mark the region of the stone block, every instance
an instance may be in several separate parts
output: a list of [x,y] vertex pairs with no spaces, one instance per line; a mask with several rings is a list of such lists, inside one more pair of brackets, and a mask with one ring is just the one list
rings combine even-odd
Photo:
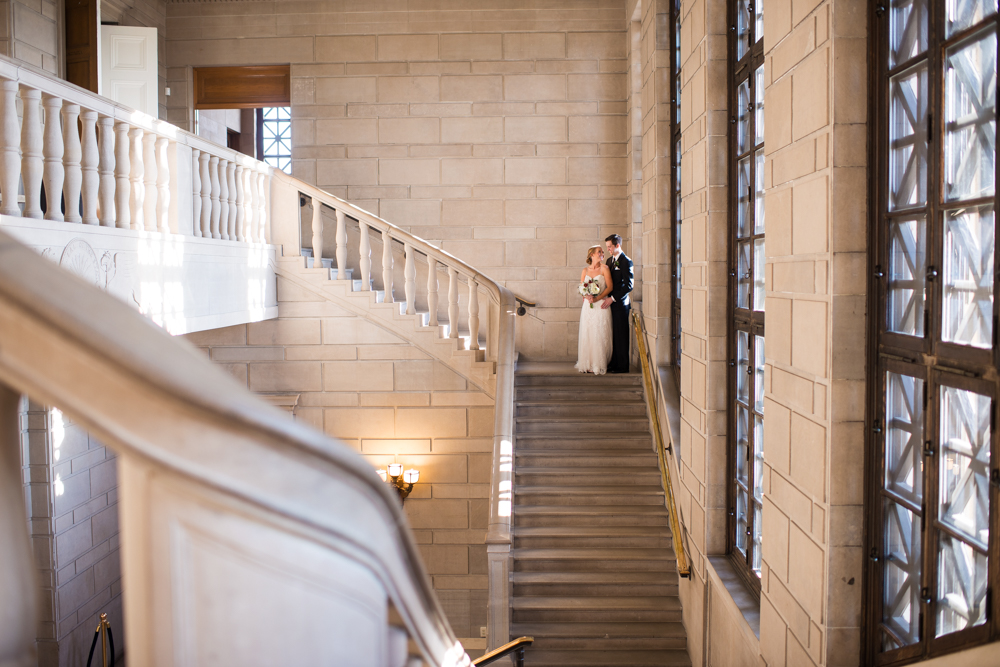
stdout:
[[440,161],[433,159],[385,159],[380,161],[378,173],[379,185],[404,185],[427,184],[435,185],[441,183],[441,174]]
[[406,144],[438,143],[440,139],[440,121],[436,118],[395,118],[391,119],[381,118],[378,122],[378,143]]
[[446,143],[487,143],[503,141],[503,127],[504,119],[499,117],[478,117],[464,118],[441,118],[441,142]]
[[502,76],[474,75],[468,76],[445,76],[441,78],[441,101],[480,102],[497,101],[503,99],[503,85]]
[[396,434],[401,437],[418,438],[456,437],[468,435],[468,428],[466,410],[459,408],[437,408],[433,409],[399,408],[396,412]]
[[504,77],[504,99],[511,101],[523,100],[528,101],[559,100],[567,99],[566,75],[536,75],[509,75]]
[[566,184],[566,160],[562,158],[509,158],[504,161],[504,182],[508,184]]
[[828,334],[827,323],[827,306],[825,302],[796,299],[792,309],[792,336],[791,341],[792,365],[820,377],[826,377],[827,369]]
[[358,394],[360,407],[426,407],[430,406],[430,394],[409,392],[405,393],[401,392],[366,392]]
[[322,364],[323,391],[393,391],[393,363],[385,361],[335,361]]
[[472,70],[470,62],[410,62],[407,66],[410,74],[419,75],[458,74],[469,74]]
[[628,54],[628,36],[620,32],[584,32],[576,33],[572,32],[567,34],[567,57],[573,59],[594,59],[625,58]]
[[790,476],[798,488],[821,502],[826,502],[826,428],[794,412],[791,415],[791,461]]
[[438,35],[378,35],[378,61],[405,61],[418,60],[429,61],[438,59]]
[[614,157],[572,157],[567,159],[568,171],[568,177],[567,182],[571,184],[594,184],[625,183],[627,178],[627,159]]
[[503,167],[504,160],[500,159],[479,158],[461,159],[455,158],[451,159],[447,158],[441,160],[441,179],[444,184],[468,185],[499,184],[504,182]]
[[441,247],[448,252],[472,266],[483,267],[499,267],[504,266],[504,252],[503,243],[498,241],[482,241],[444,240]]
[[252,323],[248,325],[247,344],[252,345],[280,346],[289,345],[314,345],[322,343],[321,332],[321,321],[317,319],[276,319]]
[[506,245],[506,266],[565,266],[567,259],[567,246],[565,242],[555,241],[508,241]]
[[508,60],[528,60],[562,58],[566,57],[566,35],[562,33],[538,33],[524,32],[522,33],[506,33],[503,37],[504,58]]
[[403,340],[383,329],[371,323],[359,318],[337,318],[324,321],[322,344],[327,345],[395,345],[404,344]]
[[606,116],[590,115],[588,116],[570,116],[569,121],[569,130],[568,141],[576,143],[601,142],[625,142],[627,132],[627,121],[625,116]]
[[441,60],[487,60],[500,59],[503,55],[502,34],[476,33],[472,34],[440,34],[439,55]]
[[81,607],[95,594],[94,575],[92,570],[87,570],[59,587],[56,592],[57,604],[57,619],[64,619]]
[[823,618],[823,603],[825,575],[825,553],[803,530],[791,524],[789,535],[789,562],[788,585],[789,589],[811,618],[819,619]]
[[457,499],[447,500],[410,499],[403,507],[412,529],[467,529],[469,525],[469,505],[467,500]]
[[408,440],[396,439],[389,440],[369,439],[363,439],[361,445],[363,454],[388,455],[393,455],[430,454],[431,441],[428,439]]
[[503,200],[480,200],[446,200],[442,202],[442,208],[441,223],[445,225],[468,226],[477,228],[484,226],[495,226],[503,224]]
[[376,92],[376,77],[337,77],[335,78],[317,78],[315,86],[315,99],[317,104],[327,104],[331,105],[361,102],[375,102],[377,97]]
[[391,221],[395,224],[411,226],[418,225],[436,225],[441,223],[441,203],[437,201],[426,201],[405,199],[397,200],[382,199],[379,203],[379,214],[383,219]]
[[97,545],[109,540],[119,532],[118,506],[117,503],[92,517],[91,523],[93,534],[93,543]]
[[107,493],[117,487],[117,462],[116,458],[112,457],[90,469],[91,498],[95,498],[102,494]]
[[203,347],[217,345],[244,345],[247,343],[246,332],[246,324],[241,324],[233,326],[191,333],[183,336],[184,339],[193,345]]
[[93,547],[91,521],[86,520],[55,536],[56,563],[59,568],[65,567]]
[[785,665],[787,626],[766,595],[762,593],[760,604],[760,647],[761,655],[768,665]]
[[567,206],[565,201],[553,200],[521,199],[509,199],[505,202],[504,221],[506,225],[532,227],[548,227],[567,224]]
[[315,36],[315,45],[316,61],[321,62],[368,62],[376,59],[376,37],[371,35],[337,35],[333,36]]
[[418,545],[428,574],[432,575],[439,574],[469,574],[469,568],[468,547],[463,545]]
[[392,438],[396,436],[395,429],[394,408],[360,408],[338,407],[324,409],[323,414],[325,431],[329,434],[345,440],[369,438],[379,439],[384,438]]
[[782,474],[788,475],[790,471],[791,451],[792,444],[791,435],[791,410],[765,395],[765,408],[768,416],[767,427],[764,432],[764,447],[767,452],[767,463]]
[[378,142],[378,127],[376,119],[357,118],[353,119],[322,119],[316,121],[316,140],[318,144],[329,145],[373,144]]
[[[796,68],[792,75],[792,141],[797,140],[829,124],[830,115],[829,94],[829,48],[824,48],[819,50]],[[860,94],[856,90],[852,94]]]
[[504,120],[505,129],[504,138],[506,142],[561,142],[567,140],[567,122],[565,117],[555,116],[548,117],[542,116],[532,117],[509,117]]
[[477,407],[468,409],[468,416],[469,428],[468,435],[474,437],[493,436],[495,432],[494,410],[492,407],[488,408],[481,408]]
[[624,100],[627,96],[627,75],[615,73],[611,74],[568,74],[568,100]]
[[317,362],[297,362],[285,361],[283,362],[254,362],[249,364],[249,388],[253,391],[263,392],[308,391],[322,391],[322,379],[321,364]]
[[380,103],[395,102],[436,102],[440,100],[440,77],[428,76],[383,76],[378,78],[377,85],[377,98]]

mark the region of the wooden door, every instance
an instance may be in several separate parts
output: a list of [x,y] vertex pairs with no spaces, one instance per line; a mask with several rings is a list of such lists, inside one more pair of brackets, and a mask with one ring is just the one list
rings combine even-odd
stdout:
[[99,79],[100,59],[99,55],[98,6],[99,0],[65,0],[66,79],[70,82],[96,93],[99,92]]
[[104,25],[101,29],[101,94],[118,102],[158,118],[158,73],[157,28],[116,26]]

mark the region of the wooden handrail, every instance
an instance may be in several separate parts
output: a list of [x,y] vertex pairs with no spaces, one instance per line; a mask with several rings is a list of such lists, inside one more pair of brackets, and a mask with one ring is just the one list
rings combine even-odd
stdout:
[[523,650],[534,642],[534,637],[522,636],[472,661],[472,665],[482,665],[487,664],[507,655],[514,651],[520,651],[518,658],[518,665],[523,664]]
[[654,432],[657,455],[671,528],[672,539],[679,577],[690,578],[690,568],[684,547],[682,534],[672,487],[668,459],[662,431],[659,419],[657,402],[654,390],[650,361],[647,352],[645,331],[641,311],[633,308],[632,315],[639,356],[642,366],[643,376]]
[[[173,605],[196,600],[197,591],[211,581],[175,576],[190,564],[190,547],[174,541],[213,525],[220,528],[219,539],[231,539],[234,529],[264,531],[276,555],[278,545],[301,545],[313,559],[311,572],[329,572],[316,557],[349,564],[344,583],[364,591],[362,580],[378,588],[371,604],[387,598],[400,613],[409,636],[430,665],[458,667],[470,664],[437,600],[398,501],[361,455],[260,400],[186,342],[171,336],[123,302],[72,275],[0,231],[0,383],[61,410],[118,453],[126,632],[131,654],[139,664],[165,665],[164,651],[183,644],[197,618],[185,619]],[[301,610],[303,598],[280,597],[280,585],[265,593],[270,614],[292,617]],[[24,529],[23,508],[0,506],[0,525]],[[224,629],[215,639],[231,639],[241,630],[237,614],[215,621]],[[329,620],[318,616],[304,632],[320,642]],[[293,568],[286,571],[290,581],[304,581]],[[13,573],[30,582],[32,571]],[[225,578],[228,570],[217,568],[215,576]],[[314,595],[327,591],[316,585]]]

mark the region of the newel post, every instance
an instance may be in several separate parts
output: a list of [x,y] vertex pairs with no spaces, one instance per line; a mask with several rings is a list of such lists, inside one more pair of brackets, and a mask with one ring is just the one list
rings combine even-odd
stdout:
[[19,132],[20,128],[16,108],[16,95],[18,91],[17,81],[4,80],[0,89],[0,194],[3,198],[0,214],[20,217],[21,213],[18,203],[18,184],[20,180],[20,157]]

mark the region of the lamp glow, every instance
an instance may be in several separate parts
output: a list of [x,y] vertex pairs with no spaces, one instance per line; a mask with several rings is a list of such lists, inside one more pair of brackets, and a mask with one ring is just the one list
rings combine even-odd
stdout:
[[403,478],[407,484],[413,484],[417,482],[419,478],[419,471],[415,469],[410,469],[405,471]]
[[388,466],[388,473],[390,477],[398,477],[403,471],[403,464],[397,463],[389,463]]
[[388,464],[386,469],[380,469],[377,471],[381,479],[395,489],[402,503],[411,492],[414,485],[419,479],[419,471],[412,468],[404,471],[404,466],[402,463],[394,462]]

